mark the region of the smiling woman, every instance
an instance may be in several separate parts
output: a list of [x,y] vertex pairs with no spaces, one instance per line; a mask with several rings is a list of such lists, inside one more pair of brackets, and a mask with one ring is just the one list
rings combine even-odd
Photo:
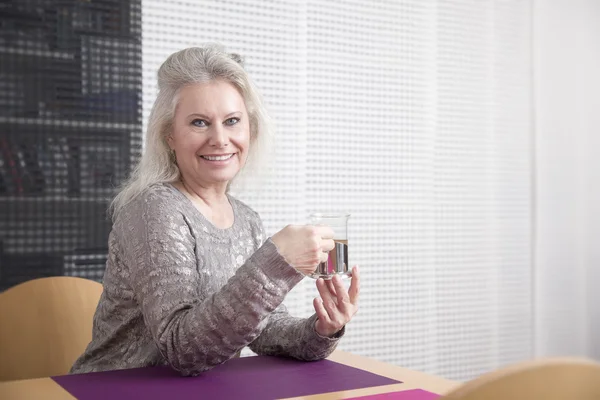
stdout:
[[354,267],[351,287],[347,291],[338,276],[326,283],[321,279],[316,282],[321,297],[314,301],[315,315],[305,319],[291,317],[282,302],[289,291],[307,275],[311,274],[334,246],[333,231],[325,226],[288,226],[268,238],[258,213],[228,194],[229,183],[253,160],[270,134],[268,119],[257,91],[241,64],[239,56],[229,54],[216,45],[203,48],[189,48],[173,54],[163,63],[158,73],[159,92],[149,119],[146,148],[139,165],[112,202],[113,226],[109,239],[109,254],[103,283],[104,290],[94,317],[93,340],[70,371],[75,373],[169,364],[183,375],[196,375],[237,356],[246,345],[259,354],[288,356],[303,360],[316,360],[328,356],[335,348],[358,307],[359,285],[358,269]]

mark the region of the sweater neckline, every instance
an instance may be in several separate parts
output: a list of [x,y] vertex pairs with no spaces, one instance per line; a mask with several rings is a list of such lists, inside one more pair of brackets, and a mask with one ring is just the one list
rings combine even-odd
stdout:
[[225,193],[232,208],[234,220],[233,224],[227,228],[219,228],[212,223],[200,210],[198,210],[191,200],[171,183],[164,183],[168,188],[176,193],[183,201],[186,207],[190,210],[191,214],[197,216],[202,221],[204,226],[208,229],[208,231],[218,237],[231,237],[233,233],[237,231],[240,223],[240,218],[238,205],[234,198],[227,193]]

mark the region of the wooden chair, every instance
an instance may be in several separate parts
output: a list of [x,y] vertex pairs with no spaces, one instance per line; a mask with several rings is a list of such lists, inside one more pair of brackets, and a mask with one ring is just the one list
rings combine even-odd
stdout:
[[85,279],[73,277],[52,277],[32,280],[13,287],[0,294],[0,381],[35,378],[66,374],[77,357],[81,355],[91,340],[93,316],[103,289],[100,283]]
[[442,398],[444,400],[564,400],[585,400],[600,399],[600,364],[590,360],[573,358],[550,358],[521,363],[485,374],[460,386]]

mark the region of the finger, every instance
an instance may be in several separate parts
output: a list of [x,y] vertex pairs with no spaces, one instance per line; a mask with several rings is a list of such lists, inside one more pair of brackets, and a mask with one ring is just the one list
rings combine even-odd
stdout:
[[329,252],[320,252],[319,255],[319,261],[320,263],[324,263],[328,262],[329,258]]
[[331,324],[331,321],[321,299],[316,297],[313,301],[313,305],[318,318],[320,320],[327,324]]
[[317,235],[324,239],[333,239],[334,237],[334,232],[332,228],[328,226],[324,225],[317,225],[316,227],[317,231]]
[[360,285],[360,274],[358,266],[354,266],[352,270],[352,277],[350,287],[348,292],[350,301],[353,305],[357,305],[359,299]]
[[327,286],[329,290],[332,294],[334,297],[335,295],[337,299],[337,294],[335,288],[333,284],[332,279],[329,279],[325,281]]
[[322,238],[320,248],[321,246],[322,251],[327,252],[328,252],[334,249],[335,247],[335,243],[333,239],[323,239]]
[[[332,294],[327,287],[327,285],[323,279],[319,278],[318,280],[317,278],[317,288],[319,292],[321,299],[322,299],[326,309],[328,309],[327,305],[331,303],[335,306],[336,304],[336,298]],[[332,318],[335,316],[331,314],[330,313],[330,317]]]
[[337,298],[337,305],[340,307],[344,307],[346,304],[350,303],[349,296],[344,285],[340,276],[337,275],[332,278],[333,283],[332,283],[335,289],[335,294]]
[[330,323],[334,325],[338,325],[346,318],[336,303],[335,297],[332,296],[330,300],[322,299],[322,303],[329,317]]

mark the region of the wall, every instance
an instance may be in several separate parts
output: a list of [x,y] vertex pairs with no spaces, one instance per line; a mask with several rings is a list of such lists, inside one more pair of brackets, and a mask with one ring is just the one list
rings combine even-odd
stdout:
[[589,0],[533,1],[533,58],[535,133],[535,337],[536,356],[563,355],[585,355],[600,358],[600,302],[596,285],[600,280],[600,124],[600,2]]
[[[277,144],[271,156],[273,164],[267,184],[240,193],[241,198],[261,213],[270,234],[290,223],[305,223],[309,211],[330,209],[350,211],[350,260],[361,266],[363,279],[360,312],[349,326],[339,348],[412,368],[460,380],[532,356],[531,182],[531,16],[528,2],[338,1],[145,1],[143,7],[144,111],[146,116],[155,93],[155,71],[170,52],[216,39],[246,56],[248,70],[263,92],[277,126]],[[286,303],[294,315],[310,315],[315,282],[307,279],[288,296]]]

